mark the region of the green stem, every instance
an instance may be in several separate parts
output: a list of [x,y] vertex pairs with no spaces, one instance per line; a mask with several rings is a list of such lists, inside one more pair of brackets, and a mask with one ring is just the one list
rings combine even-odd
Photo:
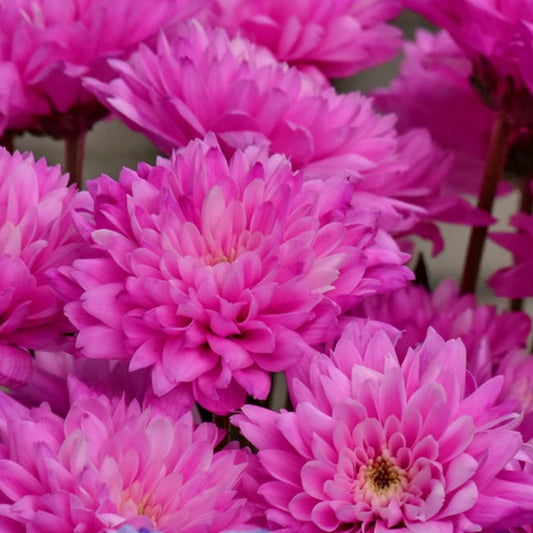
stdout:
[[[486,164],[477,207],[490,214],[492,209],[497,189],[498,182],[503,174],[507,157],[511,127],[507,116],[502,112],[497,117],[493,125]],[[474,293],[477,285],[483,251],[487,233],[487,227],[472,227],[465,261],[461,285],[461,294]]]

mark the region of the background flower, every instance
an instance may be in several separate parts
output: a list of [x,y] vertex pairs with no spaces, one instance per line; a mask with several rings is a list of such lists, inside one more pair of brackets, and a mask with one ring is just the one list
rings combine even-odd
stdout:
[[398,29],[385,23],[399,15],[402,2],[394,0],[335,0],[325,3],[318,1],[300,1],[289,4],[281,0],[217,0],[213,11],[216,24],[226,28],[232,35],[239,34],[271,50],[278,59],[301,68],[317,67],[326,77],[340,77],[347,76],[390,59],[398,52],[400,45],[400,33]]
[[77,196],[74,188],[67,188],[68,175],[62,175],[59,167],[48,167],[44,158],[36,162],[31,154],[9,153],[0,146],[0,384],[6,386],[19,386],[27,380],[31,371],[31,358],[27,350],[64,348],[73,329],[63,314],[62,303],[52,289],[46,276],[49,269],[69,264],[79,255],[83,242],[72,222],[72,210],[85,204],[83,197]]
[[81,79],[84,74],[105,78],[107,69],[106,60],[111,57],[118,57],[131,52],[138,44],[154,37],[163,25],[169,28],[200,10],[206,4],[206,0],[162,0],[155,3],[148,0],[118,0],[111,2],[99,0],[1,0],[0,5],[0,71],[3,81],[0,91],[0,137],[4,132],[29,130],[58,137],[84,132],[107,112],[82,86]]
[[[168,40],[161,36],[156,53],[144,46],[127,61],[111,61],[118,76],[108,84],[89,79],[85,82],[103,103],[115,112],[133,128],[144,133],[166,152],[210,131],[215,132],[226,154],[253,144],[268,146],[270,153],[285,153],[295,169],[304,169],[306,176],[314,178],[337,176],[351,179],[354,204],[374,208],[379,215],[381,227],[396,233],[412,232],[432,237],[438,232],[432,221],[436,219],[482,225],[490,224],[491,218],[474,210],[468,203],[446,195],[442,185],[449,168],[447,155],[437,149],[425,131],[411,131],[400,137],[394,129],[394,115],[380,116],[373,109],[372,100],[357,93],[340,95],[293,68],[278,64],[266,51],[239,38],[231,39],[221,30],[207,30],[198,24],[183,26],[181,37]],[[417,223],[428,219],[432,229],[413,228]]]
[[404,131],[413,127],[427,127],[436,142],[442,147],[454,153],[454,165],[446,178],[445,185],[456,193],[477,193],[481,182],[485,157],[488,151],[490,133],[496,114],[483,103],[472,87],[469,78],[472,73],[472,64],[462,50],[445,31],[434,33],[418,29],[414,43],[406,42],[404,46],[405,55],[399,76],[394,79],[390,87],[373,92],[378,110],[398,114],[398,129]]
[[492,240],[512,253],[514,265],[500,269],[488,280],[488,284],[498,296],[504,296],[510,298],[521,298],[533,296],[533,283],[530,275],[533,258],[532,246],[533,242],[533,217],[525,213],[517,213],[511,217],[510,222],[517,232],[494,232],[489,235]]

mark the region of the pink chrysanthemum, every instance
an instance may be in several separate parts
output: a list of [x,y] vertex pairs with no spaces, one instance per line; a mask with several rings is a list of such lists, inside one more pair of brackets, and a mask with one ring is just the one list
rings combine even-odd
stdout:
[[85,131],[107,112],[81,84],[82,75],[104,77],[107,70],[106,60],[111,57],[119,57],[132,51],[139,43],[155,36],[163,25],[170,25],[194,14],[205,4],[205,0],[115,0],[111,2],[104,0],[0,0],[0,73],[2,80],[0,87],[0,136],[6,131],[19,131],[27,129],[60,137]]
[[264,479],[258,493],[267,501],[266,514],[270,529],[288,532],[414,532],[438,531],[444,533],[489,530],[495,526],[503,529],[531,522],[533,508],[532,476],[523,472],[510,472],[504,468],[524,446],[520,433],[512,430],[517,416],[508,405],[497,402],[503,380],[495,378],[472,391],[466,370],[465,349],[459,340],[445,341],[431,330],[422,346],[409,352],[400,366],[392,342],[383,331],[376,333],[374,327],[360,329],[353,325],[347,329],[330,358],[317,356],[311,364],[306,380],[294,380],[291,386],[295,412],[274,412],[254,406],[244,406],[243,414],[232,417],[243,433],[259,450],[258,457],[264,468]]
[[400,74],[388,89],[381,89],[375,92],[376,107],[386,112],[394,112],[399,116],[398,127],[401,132],[413,127],[423,127],[429,129],[435,141],[445,148],[453,151],[455,155],[453,168],[446,179],[447,185],[457,192],[461,193],[465,192],[477,194],[481,180],[485,158],[487,154],[491,129],[497,114],[486,106],[475,92],[469,80],[472,69],[471,62],[445,31],[435,33],[419,30],[414,43],[406,43],[404,49],[405,55]]
[[28,379],[31,367],[30,349],[56,349],[64,345],[66,334],[74,330],[62,313],[62,304],[49,285],[47,270],[71,263],[78,256],[83,245],[82,240],[72,223],[70,211],[85,204],[83,198],[77,195],[74,188],[67,188],[68,175],[62,175],[59,166],[48,167],[44,158],[35,163],[32,154],[9,153],[0,146],[0,385],[9,386],[20,385]]
[[[86,81],[102,102],[116,112],[132,127],[143,132],[166,152],[210,131],[215,133],[227,152],[254,144],[268,145],[271,152],[284,153],[296,169],[306,169],[306,175],[313,177],[336,176],[351,177],[355,203],[373,206],[382,216],[381,224],[391,231],[408,231],[421,219],[436,217],[442,210],[442,200],[448,209],[460,200],[444,198],[440,186],[448,167],[445,156],[434,147],[429,137],[422,131],[414,131],[399,139],[394,127],[395,116],[380,116],[372,109],[372,101],[357,93],[339,95],[331,87],[326,89],[296,69],[280,65],[266,51],[238,38],[232,40],[220,29],[210,32],[195,23],[182,28],[182,36],[169,41],[161,36],[156,53],[144,46],[127,61],[110,62],[119,76],[108,84],[92,80]],[[487,224],[491,219],[474,213],[475,224]],[[465,209],[472,210],[465,203],[459,206],[460,218],[464,220]]]
[[283,0],[216,0],[215,23],[224,27],[233,35],[238,33],[255,42],[270,49],[279,60],[300,67],[317,67],[326,77],[340,77],[347,76],[390,59],[398,52],[401,45],[401,35],[399,30],[385,23],[399,15],[402,3],[398,0],[334,0],[326,3],[319,0],[296,1],[289,3]]
[[0,393],[0,527],[3,532],[20,533],[25,531],[67,533],[82,531],[86,533],[113,533],[123,524],[159,530],[163,533],[197,533],[201,531],[216,533],[233,528],[243,528],[247,523],[250,505],[240,495],[240,481],[247,464],[247,454],[244,450],[229,449],[213,452],[221,438],[220,432],[213,424],[204,424],[194,427],[191,414],[187,414],[176,420],[150,409],[142,409],[136,401],[131,403],[90,393],[75,382],[72,391],[72,406],[64,419],[52,413],[46,405],[29,410],[5,394]]
[[467,366],[479,381],[483,381],[491,377],[494,367],[511,351],[526,348],[531,327],[531,321],[525,313],[504,311],[498,314],[496,307],[488,305],[477,305],[474,294],[460,295],[456,282],[450,279],[442,282],[432,293],[420,285],[410,285],[386,295],[382,295],[365,299],[354,311],[355,315],[380,321],[389,324],[403,332],[396,345],[396,352],[401,362],[411,346],[416,347],[424,341],[428,328],[431,327],[446,340],[458,338],[464,343],[467,354]]
[[532,107],[530,91],[524,91],[525,86],[518,60],[522,49],[527,46],[530,35],[523,31],[523,22],[533,23],[533,4],[528,0],[505,1],[489,0],[434,0],[430,2],[426,0],[403,0],[405,6],[418,12],[440,27],[448,31],[472,62],[475,85],[482,99],[493,109],[502,109],[516,113],[515,119],[529,118],[523,116],[524,106]]
[[128,401],[137,400],[145,407],[153,407],[176,419],[190,410],[193,403],[192,391],[177,387],[164,396],[155,396],[151,387],[151,373],[149,369],[142,369],[132,372],[128,370],[128,361],[120,360],[78,358],[66,352],[49,352],[37,351],[33,354],[31,375],[24,385],[10,391],[10,395],[21,403],[29,407],[36,407],[45,401],[54,412],[62,416],[66,415],[70,407],[68,384],[68,376],[73,376],[96,392],[112,397],[123,397]]
[[533,296],[533,279],[531,275],[533,264],[533,217],[525,213],[519,213],[511,217],[511,225],[518,231],[514,233],[504,232],[494,232],[489,236],[492,240],[512,253],[515,265],[501,269],[492,276],[488,281],[489,286],[493,289],[496,295],[511,298],[521,298]]
[[230,39],[223,29],[208,30],[195,22],[182,26],[180,35],[170,39],[160,35],[156,52],[143,46],[126,61],[114,60],[109,62],[117,77],[108,84],[89,79],[85,82],[104,104],[117,113],[132,127],[146,134],[166,153],[212,131],[220,138],[228,150],[242,149],[253,143],[269,145],[272,152],[286,153],[295,168],[314,165],[340,170],[364,171],[389,158],[395,147],[394,116],[381,117],[373,111],[370,100],[358,94],[339,95],[297,70],[278,63],[268,51],[241,38]]
[[86,228],[87,237],[93,245],[94,257],[76,261],[73,268],[62,269],[67,279],[56,277],[57,286],[71,302],[66,307],[66,313],[79,330],[77,345],[86,357],[131,359],[130,370],[151,367],[155,394],[162,395],[178,385],[193,387],[196,400],[216,413],[226,412],[244,403],[246,393],[265,399],[270,387],[269,371],[283,371],[308,349],[308,343],[322,342],[331,336],[337,315],[368,294],[401,287],[412,273],[401,265],[406,258],[388,236],[377,229],[373,213],[337,209],[340,197],[349,196],[349,187],[344,179],[302,181],[302,174],[293,174],[287,160],[278,154],[269,158],[255,148],[235,153],[229,164],[212,136],[206,142],[195,141],[168,160],[160,160],[156,168],[142,163],[136,172],[123,169],[118,183],[105,176],[87,184],[94,203],[94,223]]

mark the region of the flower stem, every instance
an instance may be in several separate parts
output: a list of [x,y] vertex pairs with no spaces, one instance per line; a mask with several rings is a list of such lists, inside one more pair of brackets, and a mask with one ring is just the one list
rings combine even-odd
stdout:
[[[497,189],[498,182],[503,174],[507,157],[511,127],[509,120],[504,113],[500,111],[493,125],[486,164],[477,207],[490,214],[492,209]],[[468,245],[461,286],[461,294],[474,293],[476,288],[487,231],[487,227],[472,227]]]
[[[533,210],[533,196],[531,191],[530,182],[528,179],[523,179],[519,181],[520,197],[520,204],[519,208],[520,212],[524,213],[531,214]],[[522,310],[523,304],[523,298],[514,298],[510,300],[510,309],[513,311],[518,311]]]
[[76,184],[79,190],[83,185],[82,169],[83,169],[84,151],[85,145],[86,131],[80,132],[80,133],[68,135],[65,139],[65,152],[64,150],[65,170],[70,174],[69,184]]
[[6,131],[0,138],[0,145],[4,147],[9,153],[13,153],[15,148],[14,147],[14,136],[12,132],[10,131]]

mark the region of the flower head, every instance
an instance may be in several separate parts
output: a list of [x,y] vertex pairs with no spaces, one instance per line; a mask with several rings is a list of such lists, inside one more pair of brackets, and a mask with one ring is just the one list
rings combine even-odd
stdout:
[[400,14],[401,2],[384,0],[363,1],[359,0],[333,0],[326,4],[318,0],[288,3],[281,0],[218,0],[214,9],[217,25],[223,26],[233,35],[238,33],[255,42],[270,49],[278,60],[300,67],[315,67],[328,77],[338,77],[347,76],[390,59],[397,53],[400,46],[400,32],[386,23]]
[[[266,50],[254,46],[242,38],[229,39],[222,29],[210,31],[195,23],[183,27],[181,36],[169,40],[162,36],[155,52],[143,46],[127,61],[111,61],[118,76],[108,84],[89,79],[86,83],[104,104],[117,113],[132,127],[145,133],[166,152],[210,131],[216,134],[226,153],[254,144],[268,146],[271,153],[285,153],[295,169],[304,169],[306,177],[319,178],[335,176],[351,179],[354,204],[371,205],[381,217],[380,225],[390,231],[407,232],[422,219],[437,218],[443,209],[442,200],[448,210],[459,201],[443,197],[441,186],[449,166],[446,155],[436,149],[426,132],[413,131],[400,138],[394,128],[395,116],[379,116],[372,107],[372,100],[357,93],[338,95],[332,87],[326,88],[296,69],[278,64]],[[486,224],[491,219],[476,213],[474,223]],[[460,209],[461,219],[472,209],[464,204]]]
[[489,236],[492,240],[509,251],[513,257],[514,265],[500,269],[487,282],[497,295],[512,298],[521,298],[533,296],[533,281],[530,274],[533,263],[533,217],[525,213],[517,213],[511,219],[511,224],[517,231],[513,233],[509,232],[494,232]]
[[526,348],[532,322],[524,312],[498,312],[495,306],[477,304],[476,299],[472,294],[460,295],[455,280],[447,279],[440,283],[434,291],[430,292],[420,285],[410,285],[386,295],[377,296],[366,299],[353,311],[356,315],[389,324],[403,332],[396,345],[396,352],[401,362],[407,353],[409,348],[418,346],[423,342],[430,327],[446,340],[460,338],[466,348],[468,368],[480,382],[492,377],[495,367],[509,352]]
[[509,405],[497,401],[503,380],[496,378],[475,389],[468,380],[464,347],[459,340],[445,341],[431,330],[422,346],[409,351],[403,363],[399,364],[391,339],[373,326],[359,328],[353,323],[346,331],[329,358],[318,356],[311,362],[307,377],[290,384],[295,411],[278,413],[254,406],[244,406],[243,414],[232,417],[243,433],[259,450],[258,456],[265,473],[258,493],[266,500],[266,514],[270,528],[311,533],[351,531],[383,532],[470,531],[528,524],[533,506],[530,474],[509,474],[505,467],[523,447],[522,435],[513,430],[517,417]]
[[151,368],[155,393],[161,395],[178,386],[193,388],[196,401],[215,412],[227,412],[245,402],[246,393],[265,399],[270,387],[269,372],[286,370],[310,345],[330,338],[337,316],[369,294],[395,289],[412,276],[396,246],[377,226],[374,214],[339,208],[339,198],[350,194],[348,183],[343,179],[303,181],[300,173],[294,174],[287,160],[279,155],[268,157],[254,146],[245,152],[236,152],[228,163],[212,135],[205,142],[197,140],[154,167],[142,163],[137,171],[123,170],[117,183],[106,176],[89,182],[94,221],[87,223],[85,234],[92,247],[91,257],[77,261],[56,277],[56,287],[67,296],[66,313],[78,329],[77,346],[88,357],[130,359],[130,369]]
[[30,130],[59,137],[85,131],[97,120],[106,114],[106,110],[82,87],[81,78],[85,75],[106,78],[107,67],[106,60],[111,57],[119,57],[130,52],[140,43],[154,37],[163,25],[171,25],[197,12],[205,4],[204,0],[162,0],[155,3],[148,0],[119,0],[111,2],[100,0],[0,0],[0,72],[2,76],[0,91],[0,135],[7,130],[18,131]]
[[56,349],[65,345],[65,335],[72,332],[72,327],[63,315],[62,304],[50,286],[47,276],[49,269],[69,264],[78,256],[83,245],[82,240],[72,223],[71,210],[84,205],[83,196],[77,196],[74,188],[67,188],[68,175],[62,175],[59,166],[49,167],[44,159],[35,162],[31,154],[9,153],[0,147],[0,295],[0,385],[15,386],[26,382],[31,368],[30,349]]
[[388,88],[378,90],[374,94],[377,108],[387,112],[394,112],[399,116],[398,127],[401,132],[414,127],[426,127],[439,145],[455,154],[453,167],[446,179],[446,186],[456,192],[477,193],[481,182],[484,160],[488,151],[490,133],[496,114],[482,102],[469,81],[472,69],[471,62],[445,30],[435,34],[419,29],[414,43],[406,43],[404,47],[405,57],[402,63],[400,74]]
[[199,531],[221,532],[230,528],[243,529],[249,517],[248,504],[239,495],[239,483],[247,463],[247,452],[236,449],[214,450],[221,438],[220,432],[212,423],[194,426],[191,415],[187,414],[178,419],[169,418],[156,410],[142,409],[136,401],[127,404],[124,400],[95,395],[75,381],[71,381],[71,408],[64,419],[50,412],[46,405],[30,410],[0,392],[0,462],[3,474],[0,480],[0,526],[3,531],[54,531],[61,533],[83,530],[87,533],[115,532],[121,525],[130,525],[142,531],[158,530],[162,533],[195,533]]
[[515,120],[529,119],[523,107],[532,108],[531,96],[524,82],[519,61],[524,49],[530,45],[531,34],[524,30],[524,23],[533,23],[533,5],[527,0],[519,0],[512,2],[501,2],[493,0],[456,0],[451,3],[447,0],[437,0],[430,2],[423,0],[403,0],[406,7],[417,11],[438,26],[446,30],[463,50],[472,63],[472,79],[483,101],[491,108],[513,113]]

